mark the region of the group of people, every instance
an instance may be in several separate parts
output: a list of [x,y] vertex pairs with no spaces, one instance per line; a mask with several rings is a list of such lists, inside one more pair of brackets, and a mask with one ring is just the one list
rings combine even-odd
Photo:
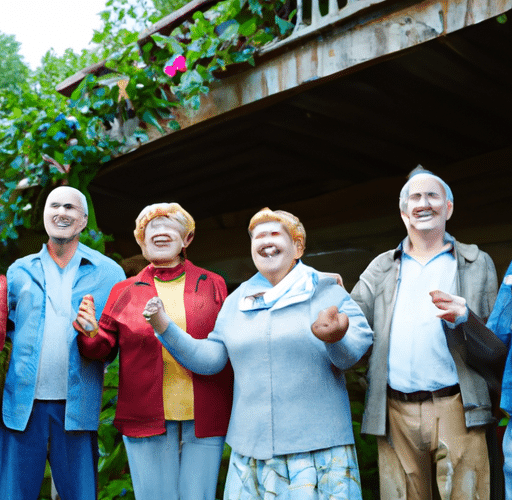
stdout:
[[[43,220],[50,240],[39,253],[16,260],[0,283],[0,341],[5,335],[12,340],[12,352],[3,394],[2,421],[0,425],[0,495],[13,500],[36,500],[39,494],[47,456],[62,500],[97,499],[97,431],[104,367],[119,355],[119,390],[114,424],[124,438],[136,500],[214,500],[224,441],[232,448],[224,493],[224,500],[355,500],[363,498],[344,372],[369,352],[368,386],[361,432],[377,436],[381,499],[456,500],[499,499],[503,492],[495,424],[499,409],[512,412],[512,356],[507,354],[512,330],[512,264],[497,295],[497,275],[491,258],[474,245],[461,244],[446,232],[446,223],[453,213],[453,195],[446,182],[420,167],[411,173],[400,194],[399,209],[408,234],[398,247],[374,258],[350,294],[332,277],[302,263],[307,234],[298,218],[288,212],[264,208],[249,223],[251,254],[257,273],[228,296],[224,279],[187,261],[186,250],[194,238],[195,224],[192,216],[177,203],[160,203],[146,207],[136,220],[134,235],[149,265],[128,280],[117,263],[79,243],[80,233],[87,224],[87,204],[81,192],[66,186],[53,189],[46,201]],[[509,424],[503,442],[506,499],[512,500],[512,429]]]

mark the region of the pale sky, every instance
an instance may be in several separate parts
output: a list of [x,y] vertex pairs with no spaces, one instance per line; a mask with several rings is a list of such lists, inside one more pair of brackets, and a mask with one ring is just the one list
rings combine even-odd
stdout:
[[0,0],[0,31],[9,35],[14,35],[17,41],[21,43],[20,51],[29,67],[33,70],[40,65],[41,57],[52,47],[60,57],[66,48],[71,47],[76,53],[87,47],[92,38],[94,29],[99,29],[102,23],[98,13],[104,9],[107,0]]

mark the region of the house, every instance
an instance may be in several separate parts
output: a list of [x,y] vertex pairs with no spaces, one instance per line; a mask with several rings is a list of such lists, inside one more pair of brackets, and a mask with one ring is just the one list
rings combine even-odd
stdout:
[[[456,211],[447,228],[460,241],[477,244],[494,258],[500,279],[512,257],[512,92],[512,0],[366,0],[330,1],[327,7],[315,0],[298,4],[298,24],[289,38],[263,48],[254,65],[228,74],[213,85],[198,111],[180,114],[181,130],[163,135],[107,163],[90,186],[101,229],[115,236],[115,249],[127,258],[140,252],[133,238],[134,219],[146,204],[163,201],[178,201],[196,218],[197,233],[188,255],[197,264],[223,274],[231,287],[255,273],[249,254],[248,219],[263,206],[291,211],[303,221],[309,237],[304,262],[322,270],[341,273],[349,291],[372,257],[397,245],[406,233],[398,213],[398,194],[408,172],[419,163],[443,177],[453,187]],[[205,9],[212,1],[197,0],[157,23],[150,32],[140,34],[139,45],[153,32],[168,33],[198,9]],[[86,69],[60,85],[59,92],[68,96],[87,72],[101,71],[102,65]]]

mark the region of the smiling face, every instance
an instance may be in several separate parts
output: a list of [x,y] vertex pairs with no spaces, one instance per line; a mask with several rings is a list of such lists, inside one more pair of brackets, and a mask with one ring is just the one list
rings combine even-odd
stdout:
[[251,235],[251,254],[255,265],[259,272],[274,286],[282,280],[290,271],[303,253],[302,245],[297,241],[294,242],[282,224],[278,222],[265,222],[255,226]]
[[442,186],[433,176],[426,174],[417,174],[410,182],[406,210],[400,213],[409,233],[412,231],[421,234],[425,234],[429,232],[435,231],[444,233],[447,220],[451,217],[453,210],[453,203],[446,198],[445,192]]
[[190,238],[186,243],[183,238],[184,228],[174,219],[164,216],[152,218],[145,227],[144,238],[144,244],[142,248],[143,254],[145,258],[156,266],[161,267],[174,267],[180,263],[181,259],[180,255],[183,248],[187,248],[191,240]]
[[87,217],[83,203],[83,198],[80,192],[73,188],[63,186],[53,190],[49,195],[46,201],[43,217],[45,229],[51,240],[60,243],[67,243],[79,238],[80,234],[87,224]]

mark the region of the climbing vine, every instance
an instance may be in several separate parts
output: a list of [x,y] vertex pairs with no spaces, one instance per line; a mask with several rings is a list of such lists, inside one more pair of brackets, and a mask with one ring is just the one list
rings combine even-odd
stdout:
[[[95,43],[105,42],[105,48],[76,55],[68,51],[65,56],[70,72],[63,74],[58,58],[49,52],[44,63],[49,72],[41,71],[19,92],[0,88],[0,164],[2,169],[0,239],[3,244],[18,238],[20,227],[37,228],[42,204],[48,190],[59,184],[68,184],[83,191],[89,202],[89,225],[82,238],[89,246],[103,250],[106,239],[97,225],[88,187],[102,166],[114,157],[149,140],[149,127],[163,134],[180,129],[173,111],[178,107],[196,109],[201,106],[201,94],[207,94],[212,83],[222,77],[229,67],[236,64],[252,64],[259,48],[272,41],[287,36],[293,27],[284,0],[223,0],[203,12],[198,10],[168,36],[156,34],[141,48],[137,42],[139,35],[124,28],[114,30],[117,25],[111,17],[137,16],[137,11],[124,0],[109,0],[110,10],[104,12],[105,30],[94,34]],[[110,73],[101,76],[87,75],[68,100],[54,91],[55,85],[88,64],[95,63],[108,54],[105,66]],[[146,22],[156,21],[154,14],[145,18]]]

